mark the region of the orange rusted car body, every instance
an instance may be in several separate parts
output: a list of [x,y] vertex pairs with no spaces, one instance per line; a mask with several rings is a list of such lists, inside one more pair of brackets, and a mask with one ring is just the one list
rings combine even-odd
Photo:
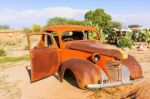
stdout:
[[[37,34],[29,34],[28,36],[28,40],[31,62],[31,81],[33,82],[52,75],[58,72],[60,79],[62,82],[66,71],[69,70],[74,74],[77,83],[80,88],[84,88],[89,84],[93,84],[110,83],[118,81],[119,82],[126,80],[132,80],[140,78],[142,78],[142,72],[140,64],[130,55],[123,51],[118,48],[105,44],[101,42],[100,41],[100,35],[99,31],[96,30],[96,28],[87,26],[67,25],[61,25],[57,26],[53,26],[49,27],[45,30],[45,33]],[[37,44],[37,46],[33,48],[30,48],[30,37],[33,35],[41,35],[41,38]],[[90,33],[96,34],[95,39],[98,39],[96,40],[89,40],[90,36],[89,38]],[[66,35],[63,34],[66,33]]]

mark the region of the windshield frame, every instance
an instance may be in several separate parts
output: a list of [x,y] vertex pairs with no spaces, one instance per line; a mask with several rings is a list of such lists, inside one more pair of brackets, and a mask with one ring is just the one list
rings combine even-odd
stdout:
[[[85,40],[100,40],[100,32],[99,31],[89,30],[71,30],[73,31],[68,31],[62,32],[60,36],[61,38],[60,39],[62,40],[60,41],[64,43],[69,42],[69,41],[64,42],[63,39],[63,35],[65,32],[69,32],[67,33],[72,32],[81,31],[85,37],[85,35],[86,31],[88,35],[89,32],[94,32],[97,36],[96,35],[96,39],[90,39],[87,37],[86,39],[82,39],[79,41]],[[74,41],[78,41],[79,40],[72,40]]]

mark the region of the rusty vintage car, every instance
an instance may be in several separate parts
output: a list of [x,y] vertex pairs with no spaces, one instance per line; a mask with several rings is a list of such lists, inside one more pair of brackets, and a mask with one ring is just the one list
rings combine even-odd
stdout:
[[[69,73],[69,71],[74,75],[76,82],[79,88],[83,89],[85,88],[94,89],[111,87],[124,85],[129,84],[130,84],[143,77],[142,74],[141,66],[140,65],[135,58],[130,55],[122,50],[116,47],[100,42],[100,34],[98,30],[95,29],[97,28],[87,26],[69,25],[59,25],[57,26],[52,26],[47,28],[44,33],[36,34],[29,34],[28,37],[29,49],[31,61],[31,82],[33,82],[58,73],[60,82],[63,82],[64,77],[66,73]],[[32,35],[41,35],[41,38],[35,47],[31,48],[31,44],[30,39]]]

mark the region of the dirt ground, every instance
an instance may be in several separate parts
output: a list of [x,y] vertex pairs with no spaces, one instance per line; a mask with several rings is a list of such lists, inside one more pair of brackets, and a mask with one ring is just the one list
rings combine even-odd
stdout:
[[[122,97],[136,97],[140,99],[141,97],[145,99],[150,98],[149,93],[150,95],[150,88],[149,90],[150,80],[150,60],[149,62],[150,56],[150,50],[146,51],[142,51],[140,52],[132,51],[128,52],[131,53],[139,60],[143,70],[144,78],[144,79],[139,82],[129,86],[121,87],[117,88],[113,88],[105,90],[92,91],[86,90],[81,90],[77,87],[73,86],[65,80],[64,81],[63,83],[60,83],[56,76],[52,76],[36,82],[30,84],[30,80],[29,75],[26,69],[26,67],[30,65],[30,62],[23,61],[21,62],[0,64],[0,67],[4,66],[2,67],[12,66],[8,68],[0,68],[0,99],[61,99],[94,99],[98,98],[107,99],[114,99]],[[146,57],[147,59],[143,59]]]
[[[127,86],[123,86],[115,88],[104,89],[91,91],[92,90],[82,90],[72,85],[67,81],[65,79],[63,83],[62,83],[58,81],[57,75],[49,77],[39,81],[32,83],[30,83],[30,78],[28,72],[26,68],[31,65],[29,61],[23,61],[14,63],[6,63],[0,64],[0,99],[111,99],[130,98],[135,99],[133,98],[142,99],[149,99],[150,97],[150,49],[146,51],[129,51],[128,53],[132,54],[140,63],[142,67],[144,78],[140,81],[132,85]],[[3,48],[7,50],[8,56],[20,56],[28,53],[28,51],[22,50],[25,46],[20,45],[25,43],[20,42],[20,44],[17,49],[17,47],[12,46],[13,50],[9,47]]]

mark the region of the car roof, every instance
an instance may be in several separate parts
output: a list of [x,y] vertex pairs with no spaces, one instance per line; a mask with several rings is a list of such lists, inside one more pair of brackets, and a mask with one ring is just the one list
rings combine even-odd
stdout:
[[89,31],[93,31],[97,32],[97,29],[93,27],[88,26],[74,25],[58,25],[54,26],[50,26],[44,31],[48,32],[52,31],[56,32],[60,32],[73,31],[84,30]]

